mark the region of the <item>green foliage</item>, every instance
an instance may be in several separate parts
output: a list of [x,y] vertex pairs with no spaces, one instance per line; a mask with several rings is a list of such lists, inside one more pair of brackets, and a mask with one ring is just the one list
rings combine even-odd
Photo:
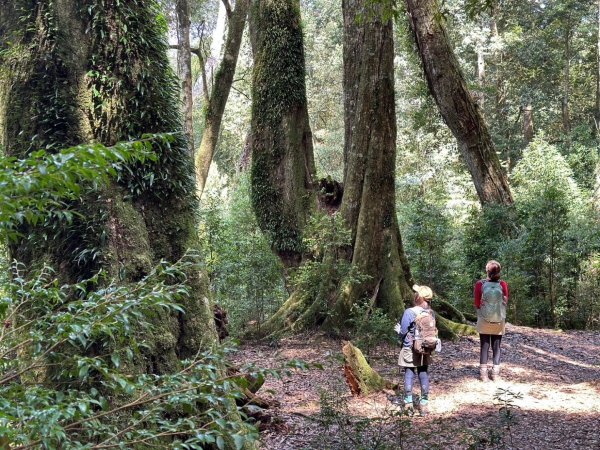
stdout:
[[220,304],[227,310],[231,329],[234,334],[243,333],[252,322],[259,332],[262,322],[278,309],[287,295],[283,282],[283,269],[278,259],[272,252],[267,241],[258,227],[250,204],[248,178],[243,176],[237,185],[233,185],[228,201],[210,192],[203,201],[200,216],[200,225],[201,249],[207,268],[216,302]]
[[[145,338],[157,332],[152,324],[165,315],[186,313],[182,306],[191,294],[186,274],[197,270],[197,258],[191,255],[173,265],[161,263],[139,282],[127,285],[109,279],[102,273],[76,284],[61,284],[48,266],[37,272],[17,262],[13,263],[11,278],[4,281],[0,303],[0,407],[0,443],[18,448],[117,448],[146,445],[169,445],[181,448],[203,448],[211,443],[220,448],[240,448],[258,438],[256,428],[238,419],[241,413],[233,406],[241,395],[237,378],[223,375],[223,349],[214,348],[187,361],[180,361],[178,370],[168,374],[149,374],[139,368],[147,347]],[[119,173],[120,166],[141,157],[153,158],[146,143],[141,142],[108,148],[98,145],[72,148],[53,155],[37,152],[27,159],[3,158],[2,185],[2,205],[18,217],[7,221],[34,223],[51,213],[63,220],[68,220],[69,215],[61,211],[62,202],[79,194],[87,183],[101,182]],[[3,238],[10,234],[10,229],[2,228]],[[28,200],[29,195],[42,200]]]
[[173,141],[161,142],[154,146],[158,157],[155,162],[135,165],[120,181],[135,196],[146,194],[162,198],[173,195],[188,202],[195,188],[193,176],[193,164],[188,153],[184,135],[180,134],[181,124],[179,104],[179,84],[167,58],[167,26],[165,18],[157,1],[137,0],[113,3],[107,7],[104,0],[92,0],[82,7],[82,14],[87,19],[92,42],[92,54],[89,61],[86,74],[92,96],[91,115],[94,139],[109,145],[121,140],[138,139],[141,134],[151,131],[155,133],[175,133]]
[[521,222],[525,230],[521,235],[522,251],[525,255],[532,289],[528,294],[536,297],[541,296],[546,300],[546,309],[550,317],[541,317],[542,322],[557,324],[561,315],[567,312],[569,300],[577,280],[572,276],[578,272],[577,252],[574,247],[588,247],[580,249],[585,255],[598,246],[597,232],[592,232],[583,217],[593,220],[589,206],[584,200],[573,178],[573,173],[564,159],[557,150],[540,139],[536,139],[529,147],[520,163],[515,169],[515,199]]
[[[584,281],[584,272],[591,270],[586,261],[600,247],[600,235],[597,216],[589,200],[580,188],[568,163],[555,147],[539,136],[528,146],[513,173],[515,208],[487,207],[482,211],[473,210],[466,224],[466,229],[460,247],[464,253],[464,269],[473,281],[484,276],[483,269],[487,260],[497,258],[503,265],[503,277],[510,285],[509,319],[517,323],[546,326],[584,327],[590,318],[581,309],[584,296],[593,305],[596,293],[593,283],[586,288],[578,287]],[[470,300],[473,282],[464,284],[461,296]]]
[[376,347],[385,342],[394,344],[397,340],[397,335],[394,331],[394,321],[384,312],[380,308],[375,308],[368,304],[354,304],[351,311],[351,317],[349,322],[353,330],[353,339],[356,345],[368,358]]
[[[388,450],[409,448],[406,441],[408,436],[413,436],[412,425],[410,418],[391,404],[374,417],[354,416],[348,406],[348,401],[344,393],[332,391],[320,391],[320,410],[317,417],[319,426],[318,442],[313,443],[319,448],[347,450],[353,449],[360,450]],[[422,436],[421,445],[425,442],[426,436]]]
[[171,137],[166,136],[147,136],[141,141],[117,144],[113,147],[106,147],[100,144],[84,145],[64,150],[54,154],[49,154],[43,150],[34,152],[26,158],[21,158],[0,156],[0,232],[13,239],[19,235],[18,228],[24,224],[35,225],[53,217],[62,220],[70,221],[77,212],[71,210],[67,202],[79,199],[86,188],[96,188],[107,182],[109,176],[117,178],[125,171],[130,170],[131,163],[157,159],[152,150],[152,142],[158,140],[168,141]]
[[223,350],[215,349],[197,355],[193,360],[181,361],[179,369],[171,374],[141,374],[135,370],[137,359],[143,355],[145,344],[140,335],[141,329],[150,336],[154,331],[149,319],[176,311],[184,313],[181,305],[190,294],[185,275],[195,262],[188,260],[173,265],[161,264],[140,282],[127,286],[107,282],[101,275],[74,285],[60,285],[49,268],[25,279],[21,265],[14,264],[12,281],[6,294],[0,301],[1,318],[5,324],[0,337],[0,406],[2,410],[0,421],[0,439],[16,446],[58,448],[119,448],[143,445],[168,445],[174,448],[201,448],[215,442],[218,448],[225,448],[225,441],[234,443],[238,449],[258,436],[255,428],[227,412],[242,395],[235,379],[223,375],[221,367],[224,356]]
[[444,209],[423,198],[418,198],[410,203],[402,205],[400,211],[402,223],[403,237],[406,243],[405,250],[411,264],[411,270],[415,278],[420,283],[430,286],[434,291],[442,295],[447,295],[453,284],[453,274],[450,262],[449,254],[454,231],[450,219]]
[[304,262],[294,273],[292,282],[295,290],[310,307],[305,315],[308,320],[317,323],[321,323],[329,316],[334,313],[331,308],[331,300],[349,286],[359,284],[367,279],[365,275],[360,273],[357,267],[346,260],[343,256],[351,241],[351,233],[340,214],[330,215],[323,213],[317,213],[311,217],[306,228],[304,244],[312,258]]

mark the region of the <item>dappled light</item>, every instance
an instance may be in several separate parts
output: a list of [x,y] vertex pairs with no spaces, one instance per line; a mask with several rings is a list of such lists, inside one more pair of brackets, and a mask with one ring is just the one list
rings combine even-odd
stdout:
[[215,450],[548,450],[600,450],[600,0],[124,0],[0,0],[0,450],[210,449]]
[[[430,369],[431,387],[430,418],[411,418],[411,432],[406,439],[407,447],[423,445],[426,434],[430,439],[429,444],[441,445],[445,448],[462,449],[469,445],[460,439],[471,439],[473,431],[485,436],[489,428],[505,432],[499,412],[500,403],[493,398],[500,388],[523,397],[514,400],[515,423],[512,430],[515,448],[581,449],[596,448],[600,443],[597,431],[600,423],[600,336],[596,333],[543,330],[509,325],[505,339],[501,382],[482,383],[477,380],[479,344],[477,339],[463,338],[456,342],[444,342],[443,352],[437,356]],[[261,361],[267,365],[274,365],[278,359],[295,358],[324,363],[324,370],[313,369],[308,372],[298,372],[288,379],[266,382],[265,389],[274,389],[271,395],[282,403],[276,414],[283,421],[275,431],[267,430],[264,435],[266,446],[275,449],[290,449],[313,448],[321,432],[318,428],[323,406],[323,394],[346,402],[345,414],[355,420],[362,418],[381,419],[400,409],[389,400],[393,392],[387,391],[363,397],[353,397],[344,381],[339,353],[341,343],[323,336],[306,334],[298,337],[282,339],[276,348],[246,344],[236,356],[237,361]],[[392,347],[382,344],[371,356],[371,365],[389,379],[398,380],[397,355]],[[563,356],[575,342],[581,342],[575,355],[569,358]],[[540,353],[530,351],[532,347],[544,351]]]

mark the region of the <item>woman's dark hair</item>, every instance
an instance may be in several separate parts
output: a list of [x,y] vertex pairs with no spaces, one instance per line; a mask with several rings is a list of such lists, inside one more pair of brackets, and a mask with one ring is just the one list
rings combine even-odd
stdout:
[[491,281],[498,281],[500,278],[501,267],[500,263],[494,260],[490,260],[486,265],[486,270],[488,277]]

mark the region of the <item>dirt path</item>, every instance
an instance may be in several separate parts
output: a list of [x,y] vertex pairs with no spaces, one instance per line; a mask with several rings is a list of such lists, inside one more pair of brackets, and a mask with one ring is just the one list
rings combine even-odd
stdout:
[[[276,399],[282,404],[272,411],[275,422],[262,433],[262,448],[277,450],[289,449],[422,448],[460,449],[473,448],[558,449],[600,449],[600,334],[591,332],[542,330],[508,325],[503,342],[502,382],[485,384],[477,381],[479,343],[477,338],[463,338],[457,342],[446,342],[430,371],[430,417],[397,417],[397,410],[383,393],[364,398],[351,398],[342,375],[341,343],[321,336],[302,336],[281,341],[278,348],[253,345],[243,346],[237,356],[240,362],[253,362],[262,367],[274,367],[283,361],[295,358],[324,365],[324,370],[312,369],[281,380],[268,380],[261,391],[262,395]],[[501,425],[499,407],[493,400],[499,387],[523,396],[514,400],[516,420],[509,430]],[[380,347],[370,362],[387,378],[398,381],[397,348]],[[332,408],[342,410],[344,414],[323,415]],[[330,420],[330,426],[323,425],[324,421]],[[339,420],[351,416],[351,421]]]

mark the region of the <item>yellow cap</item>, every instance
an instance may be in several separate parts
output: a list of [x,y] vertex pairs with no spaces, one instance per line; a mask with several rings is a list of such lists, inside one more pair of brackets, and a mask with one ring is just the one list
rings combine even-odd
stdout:
[[433,297],[433,293],[431,289],[427,286],[420,286],[416,284],[412,287],[414,291],[418,293],[420,297],[426,300],[431,300]]

